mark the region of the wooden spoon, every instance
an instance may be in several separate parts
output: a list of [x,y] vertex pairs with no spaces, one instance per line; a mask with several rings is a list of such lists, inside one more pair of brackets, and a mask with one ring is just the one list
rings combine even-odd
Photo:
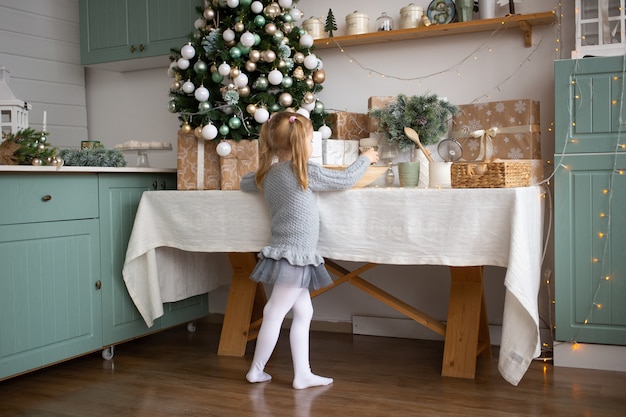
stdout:
[[430,150],[429,152],[422,144],[419,138],[419,134],[413,129],[409,127],[404,127],[404,131],[408,138],[414,142],[424,154],[427,160],[431,163],[435,162],[434,161],[430,154]]

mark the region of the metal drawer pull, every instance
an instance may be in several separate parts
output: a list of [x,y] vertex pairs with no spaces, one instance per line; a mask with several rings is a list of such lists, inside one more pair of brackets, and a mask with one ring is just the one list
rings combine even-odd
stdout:
[[130,48],[130,52],[133,53],[134,53],[136,49],[134,45],[131,45]]
[[97,281],[96,281],[95,285],[96,289],[100,290],[102,286],[101,281],[99,280]]
[[51,200],[52,198],[52,196],[48,195],[46,195],[42,197],[42,201],[47,202]]

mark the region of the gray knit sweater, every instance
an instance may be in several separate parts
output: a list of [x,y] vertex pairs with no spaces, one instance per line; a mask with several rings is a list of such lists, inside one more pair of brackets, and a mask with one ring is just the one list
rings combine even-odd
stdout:
[[[260,253],[265,257],[278,260],[285,259],[293,265],[320,265],[324,259],[315,252],[319,236],[319,214],[316,199],[314,192],[339,190],[351,188],[365,173],[369,165],[369,159],[361,155],[352,165],[342,171],[325,168],[318,164],[309,162],[308,167],[309,186],[306,190],[302,190],[292,169],[289,161],[274,164],[268,172],[264,180],[263,193],[268,206],[271,218],[271,238],[270,245],[263,248]],[[255,179],[255,173],[251,172],[243,176],[240,185],[242,191],[251,192],[258,191]]]

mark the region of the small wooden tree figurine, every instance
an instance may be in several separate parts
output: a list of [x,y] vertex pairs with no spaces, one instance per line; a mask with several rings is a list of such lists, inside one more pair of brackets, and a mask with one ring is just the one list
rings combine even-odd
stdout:
[[331,9],[329,9],[325,24],[325,31],[328,32],[328,37],[333,37],[333,31],[338,29],[337,28],[335,18]]

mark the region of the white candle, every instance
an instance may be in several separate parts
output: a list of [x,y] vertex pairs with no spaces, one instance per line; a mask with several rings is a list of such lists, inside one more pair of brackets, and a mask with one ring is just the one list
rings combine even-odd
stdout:
[[47,120],[47,113],[44,109],[43,114],[43,132],[47,131],[46,130]]

